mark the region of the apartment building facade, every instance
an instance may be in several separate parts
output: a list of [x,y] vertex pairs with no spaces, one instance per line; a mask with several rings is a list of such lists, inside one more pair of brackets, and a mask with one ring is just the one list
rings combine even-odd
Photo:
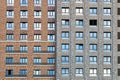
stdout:
[[0,80],[55,80],[55,1],[53,0],[0,0],[0,22],[1,26],[0,31],[0,75]]
[[56,48],[57,46],[56,55],[56,80],[120,80],[120,65],[119,67],[120,61],[119,53],[120,49],[120,45],[119,41],[120,37],[120,27],[120,0],[57,0],[57,4],[56,2],[57,8],[57,16],[56,20],[57,20],[56,24],[57,28],[57,40],[56,38],[57,43]]

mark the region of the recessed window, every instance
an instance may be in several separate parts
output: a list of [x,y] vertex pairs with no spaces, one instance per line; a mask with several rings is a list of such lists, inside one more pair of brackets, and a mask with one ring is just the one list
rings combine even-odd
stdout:
[[76,39],[83,39],[83,32],[76,32],[76,33],[75,36],[76,34]]
[[117,21],[117,26],[120,27],[120,20]]
[[11,69],[8,70],[7,68],[6,72],[6,76],[13,76],[14,75],[14,71]]
[[91,44],[89,45],[90,51],[91,52],[96,52],[97,50],[97,44]]
[[97,62],[97,56],[91,56],[89,57],[90,61],[90,64],[96,64]]
[[38,53],[42,51],[42,47],[40,46],[34,46],[34,50],[33,48],[34,53]]
[[7,18],[14,18],[14,11],[12,10],[8,10],[7,13]]
[[90,32],[89,36],[91,40],[92,39],[96,39],[97,37],[97,32]]
[[48,41],[55,41],[55,35],[53,34],[48,34]]
[[111,44],[104,44],[103,46],[104,52],[110,52],[111,50]]
[[21,0],[21,6],[27,6],[28,4],[28,0]]
[[76,44],[76,51],[79,52],[83,51],[83,44]]
[[55,46],[48,46],[48,52],[54,52],[55,50]]
[[103,14],[106,15],[110,15],[111,13],[111,8],[104,8],[103,10]]
[[54,76],[55,74],[55,70],[48,70],[47,73],[48,71],[48,76]]
[[104,69],[103,73],[104,71],[103,76],[110,76],[111,74],[111,69],[109,68],[104,68]]
[[104,62],[102,63],[106,64],[110,64],[111,62],[111,57],[109,56],[104,56],[103,59]]
[[83,15],[83,8],[81,7],[77,7],[76,10],[76,15]]
[[66,2],[65,3],[70,1],[68,0],[62,0],[62,2]]
[[120,0],[116,0],[118,1],[119,4],[120,2]]
[[111,39],[111,32],[104,32],[104,37],[105,41],[107,38],[108,40]]
[[62,7],[62,15],[69,15],[69,8],[67,7]]
[[97,8],[90,8],[90,15],[96,15],[97,13]]
[[36,64],[40,64],[41,62],[41,58],[37,57],[35,57],[33,61],[34,61],[34,66]]
[[14,30],[14,23],[12,22],[7,22],[6,25],[7,30]]
[[20,25],[20,29],[23,30],[27,30],[28,26],[28,23],[26,22],[21,22]]
[[28,38],[27,34],[20,34],[20,40],[27,40],[27,36]]
[[28,73],[26,69],[20,69],[19,73],[21,77],[22,76],[27,76]]
[[35,10],[34,13],[34,18],[41,18],[41,11],[37,10]]
[[7,34],[6,36],[6,40],[14,40],[14,35],[12,34]]
[[55,0],[48,0],[48,6],[55,6]]
[[40,76],[41,74],[41,70],[34,70],[33,73],[34,76]]
[[13,52],[14,51],[14,47],[15,46],[9,45],[7,46],[6,47],[6,52]]
[[34,22],[34,30],[41,30],[41,23],[39,22]]
[[62,20],[62,26],[64,27],[68,27],[70,25],[69,20],[65,19],[67,20]]
[[83,62],[83,56],[76,56],[75,59],[76,64],[82,64]]
[[110,0],[103,0],[105,4],[106,3],[110,3],[112,1]]
[[69,56],[62,56],[61,61],[63,64],[68,64],[69,62]]
[[118,15],[120,15],[120,8],[118,8]]
[[41,0],[34,0],[34,6],[40,6],[41,4]]
[[14,0],[7,0],[7,6],[14,6]]
[[97,20],[90,20],[89,23],[90,27],[96,27],[97,25]]
[[28,16],[28,11],[26,10],[21,10],[20,13],[20,17],[23,18],[27,18]]
[[28,51],[28,47],[26,46],[20,46],[20,52],[27,52]]
[[48,11],[48,18],[55,18],[55,11]]
[[120,32],[118,32],[117,35],[118,39],[120,39]]
[[62,44],[62,51],[70,50],[69,49],[69,44],[65,43],[67,44]]
[[117,49],[118,47],[118,51],[120,51],[120,44],[118,44]]
[[49,22],[48,25],[48,30],[55,30],[55,23],[53,22]]
[[64,77],[64,75],[69,75],[69,68],[63,68],[61,69],[61,73]]
[[14,63],[14,59],[11,57],[7,57],[6,60],[6,64],[13,64]]
[[118,76],[120,76],[120,69],[118,69]]
[[90,0],[90,2],[94,2],[94,3],[98,1],[96,0]]
[[47,61],[48,64],[54,64],[55,62],[55,58],[48,58]]
[[84,1],[82,0],[76,0],[76,3],[82,3]]
[[104,27],[110,27],[111,25],[111,20],[104,20]]
[[89,71],[90,72],[89,76],[97,76],[97,68],[90,68]]
[[67,31],[62,31],[62,39],[68,39],[69,37],[69,32]]
[[34,41],[40,41],[41,39],[41,34],[34,34]]
[[75,71],[76,76],[83,76],[83,68],[76,68]]
[[27,58],[20,58],[20,64],[27,64],[28,60]]
[[83,27],[83,20],[76,20],[76,27]]

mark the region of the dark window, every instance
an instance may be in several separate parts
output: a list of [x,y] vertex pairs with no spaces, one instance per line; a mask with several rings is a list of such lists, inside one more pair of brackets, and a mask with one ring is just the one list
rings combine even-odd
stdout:
[[120,56],[118,56],[118,64],[120,64]]
[[118,15],[120,15],[120,8],[118,8]]
[[118,69],[118,76],[120,76],[120,69]]
[[97,20],[90,20],[90,23],[88,23],[92,26],[96,26],[97,24]]
[[120,51],[120,44],[118,44],[118,51]]
[[118,32],[117,37],[118,35],[118,39],[120,39],[120,32]]
[[117,21],[117,26],[120,27],[120,20]]
[[118,3],[120,3],[120,0],[118,0]]
[[12,76],[13,74],[13,70],[6,70],[6,76]]

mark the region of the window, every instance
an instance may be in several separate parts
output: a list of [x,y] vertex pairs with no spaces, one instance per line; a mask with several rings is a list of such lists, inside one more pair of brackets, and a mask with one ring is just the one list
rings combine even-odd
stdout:
[[48,30],[55,30],[55,23],[53,22],[49,22],[48,25]]
[[35,11],[34,12],[34,18],[41,18],[41,14],[42,16],[41,11],[37,10]]
[[55,6],[55,0],[48,0],[48,6]]
[[25,69],[20,69],[20,76],[27,76],[27,70]]
[[110,64],[111,62],[111,57],[109,56],[104,56],[104,60],[103,58],[104,64]]
[[111,20],[104,20],[104,27],[110,27],[111,25]]
[[14,0],[7,0],[7,6],[14,6]]
[[120,0],[117,0],[118,3],[120,3]]
[[34,41],[40,41],[41,39],[41,35],[39,34],[34,34]]
[[48,11],[48,18],[55,18],[55,11]]
[[37,22],[34,22],[34,30],[41,30],[41,23]]
[[62,15],[69,15],[69,8],[67,7],[62,7]]
[[110,15],[111,13],[111,9],[109,8],[104,8],[103,11],[104,11],[103,14],[106,15]]
[[7,13],[7,18],[14,18],[14,11],[12,10],[8,10]]
[[20,13],[20,18],[27,18],[28,16],[28,11],[26,10],[21,10]]
[[111,32],[104,32],[104,39],[111,39]]
[[21,0],[21,6],[27,6],[28,4],[28,0]]
[[75,70],[76,76],[83,76],[83,68],[76,68]]
[[97,8],[90,8],[90,15],[96,15],[97,13]]
[[34,46],[34,52],[37,53],[41,52],[42,50],[41,46]]
[[117,35],[118,39],[120,39],[120,32],[118,32]]
[[103,0],[105,4],[106,3],[110,3],[112,1],[110,0]]
[[6,72],[6,76],[13,76],[14,75],[14,71],[11,69],[8,70],[7,68]]
[[23,30],[27,30],[28,26],[28,23],[26,22],[21,22],[20,25],[20,29]]
[[49,76],[54,76],[55,75],[55,71],[53,70],[49,70],[47,71]]
[[97,62],[97,57],[95,56],[91,56],[89,57],[90,61],[90,64],[96,64]]
[[20,46],[20,52],[27,52],[28,51],[28,47],[26,46]]
[[69,20],[65,19],[67,20],[62,20],[62,26],[64,26],[68,27],[69,25]]
[[120,44],[117,45],[118,51],[119,53],[120,50]]
[[117,20],[117,26],[120,27],[120,20]]
[[104,69],[103,73],[104,71],[103,76],[110,76],[111,74],[111,69],[109,68],[104,68]]
[[62,31],[62,39],[66,39],[69,38],[69,32],[67,31]]
[[76,44],[76,51],[83,51],[83,44]]
[[48,58],[47,61],[47,63],[52,64],[56,63],[55,62],[55,59],[53,58]]
[[92,68],[88,69],[90,70],[90,75],[88,76],[97,76],[97,68]]
[[90,0],[90,2],[94,3],[98,1],[96,0]]
[[34,64],[39,64],[43,61],[40,60],[42,59],[37,57],[35,58],[34,59]]
[[69,62],[69,56],[62,56],[61,61],[63,64],[68,64]]
[[69,75],[69,68],[62,68],[61,72],[62,70],[61,74],[62,72],[63,77],[65,75]]
[[14,35],[12,34],[7,34],[6,36],[6,40],[14,40]]
[[118,64],[120,64],[120,56],[118,56],[118,60],[117,58],[118,61]]
[[14,28],[14,23],[12,22],[7,22],[6,26],[7,30],[13,30]]
[[34,70],[33,74],[34,76],[38,76],[41,75],[41,70]]
[[83,37],[83,32],[76,32],[76,39],[82,39]]
[[120,8],[118,8],[118,12],[117,10],[118,15],[120,15]]
[[76,3],[82,3],[84,1],[82,0],[76,0]]
[[27,34],[20,34],[20,40],[27,40]]
[[62,51],[70,50],[69,49],[69,44],[65,43],[67,44],[62,44]]
[[90,27],[96,27],[97,25],[97,20],[90,20],[90,21],[89,25],[90,23]]
[[83,20],[76,20],[76,27],[83,27]]
[[14,46],[10,45],[8,46],[6,46],[6,52],[13,52],[14,50]]
[[55,50],[55,46],[48,46],[48,52],[54,52]]
[[83,56],[76,56],[75,59],[76,64],[82,64],[83,62]]
[[48,34],[48,41],[55,41],[55,35],[53,34]]
[[90,32],[90,36],[89,34],[90,39],[97,39],[97,32]]
[[62,2],[66,2],[65,3],[70,1],[68,0],[62,0]]
[[118,67],[118,76],[120,76],[120,69]]
[[91,44],[89,45],[90,49],[90,52],[96,52],[97,50],[97,44]]
[[40,6],[41,4],[41,0],[34,0],[34,6]]
[[14,59],[11,57],[7,57],[6,60],[6,64],[13,64],[14,63]]
[[104,52],[110,52],[111,50],[111,44],[104,44]]
[[27,64],[28,60],[27,58],[20,58],[20,64]]
[[76,15],[83,15],[83,8],[81,7],[77,7],[76,10]]

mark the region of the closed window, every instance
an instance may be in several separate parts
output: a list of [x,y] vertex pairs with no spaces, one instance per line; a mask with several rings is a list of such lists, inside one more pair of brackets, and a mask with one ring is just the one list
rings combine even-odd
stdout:
[[120,9],[119,7],[117,11],[118,15],[120,15]]
[[76,39],[82,39],[83,37],[83,32],[76,32]]
[[39,34],[34,34],[34,41],[40,41],[41,39],[41,35]]
[[28,60],[27,58],[20,58],[20,64],[27,64]]
[[48,52],[54,52],[55,50],[55,46],[48,46]]
[[14,50],[14,46],[10,45],[8,46],[6,46],[6,52],[13,52]]
[[6,36],[6,40],[14,40],[14,35],[12,34],[7,34]]
[[97,57],[95,56],[91,56],[89,57],[90,59],[90,64],[96,64],[97,62]]
[[27,52],[28,51],[28,47],[26,46],[20,46],[20,52]]
[[62,56],[61,61],[64,65],[65,64],[69,63],[69,56]]
[[7,30],[13,30],[14,28],[14,23],[12,22],[7,22],[6,26]]
[[104,59],[103,58],[104,64],[110,64],[111,62],[111,57],[109,56],[105,56],[103,57]]
[[111,44],[104,44],[103,46],[104,52],[110,52],[111,50]]
[[110,76],[111,74],[111,69],[109,68],[104,68],[104,69],[103,73],[104,71],[103,76]]
[[90,68],[89,71],[90,72],[89,76],[97,76],[97,68]]
[[52,64],[56,63],[55,62],[55,59],[53,58],[48,58],[47,61],[47,63]]
[[76,51],[83,51],[83,44],[76,44]]
[[66,39],[69,38],[69,32],[67,31],[62,31],[62,39]]
[[14,6],[14,0],[7,0],[7,6]]
[[97,13],[97,8],[90,8],[90,15],[96,15]]
[[6,60],[6,64],[10,64],[14,63],[14,59],[11,57],[7,57]]
[[20,69],[20,73],[19,71],[20,75],[21,76],[27,76],[27,72],[28,73],[26,69]]
[[55,18],[55,11],[48,11],[48,18]]
[[47,71],[49,76],[54,76],[55,75],[55,71],[53,70],[49,70]]
[[83,20],[76,20],[76,27],[82,27],[83,25]]
[[110,27],[111,25],[111,20],[104,20],[104,27]]
[[26,10],[21,10],[20,13],[20,17],[23,18],[27,18],[28,16],[28,11]]
[[83,15],[83,8],[81,7],[77,7],[76,10],[76,15]]
[[111,9],[109,8],[104,8],[103,10],[103,14],[106,15],[110,15],[111,13]]
[[34,46],[34,52],[37,53],[41,52],[42,50],[41,46]]
[[82,64],[83,62],[83,56],[76,56],[75,59],[76,64]]
[[89,45],[90,49],[90,52],[96,52],[97,50],[97,44],[91,44]]
[[27,34],[20,34],[20,40],[27,40]]
[[41,14],[42,16],[41,12],[42,11],[36,10],[34,12],[34,18],[41,18]]
[[89,23],[90,27],[96,27],[97,25],[97,20],[90,20]]
[[62,15],[69,15],[69,8],[67,7],[62,7]]
[[104,39],[111,39],[111,32],[104,32]]
[[76,3],[82,3],[84,1],[82,0],[76,0]]
[[48,41],[55,41],[55,35],[53,34],[48,34]]
[[6,72],[6,76],[13,76],[14,75],[14,71],[11,69],[7,69]]
[[53,22],[49,22],[48,25],[48,30],[55,30],[55,23]]
[[70,1],[68,0],[62,0],[62,2],[66,2],[65,3]]
[[41,58],[36,57],[35,59],[34,57],[34,64],[40,64],[41,62]]
[[75,71],[76,76],[83,76],[83,68],[76,68]]
[[21,0],[21,6],[27,6],[28,4],[28,0]]
[[37,22],[34,22],[34,30],[41,30],[41,23]]
[[90,0],[90,2],[94,2],[94,3],[98,1],[96,0]]
[[90,36],[89,34],[90,39],[96,39],[97,37],[97,32],[90,32]]
[[61,71],[62,75],[69,75],[69,68],[62,68]]
[[120,27],[120,20],[117,20],[117,26]]
[[7,13],[7,18],[14,18],[14,11],[12,10],[8,10]]
[[68,28],[69,24],[69,20],[62,20],[62,26],[67,26]]
[[40,6],[41,4],[41,0],[34,0],[34,6]]
[[34,70],[33,74],[34,76],[38,76],[41,75],[41,70]]
[[110,0],[103,0],[105,4],[106,3],[110,3],[112,1]]
[[20,29],[23,30],[27,30],[28,26],[28,23],[26,22],[21,22],[20,25]]
[[48,6],[55,6],[55,0],[48,0]]
[[62,50],[64,51],[65,50],[69,50],[69,44],[62,44]]

